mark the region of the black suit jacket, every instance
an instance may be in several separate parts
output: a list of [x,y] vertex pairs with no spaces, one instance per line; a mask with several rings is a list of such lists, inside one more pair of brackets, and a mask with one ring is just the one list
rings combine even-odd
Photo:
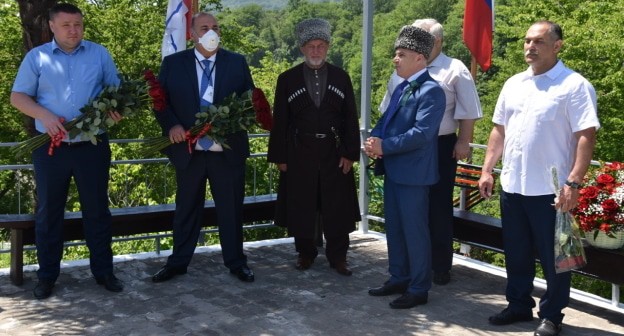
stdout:
[[[156,112],[156,118],[162,128],[162,134],[167,137],[171,128],[179,123],[186,131],[195,124],[196,119],[195,115],[200,108],[199,86],[197,76],[194,49],[188,49],[165,57],[162,63],[159,76],[160,83],[167,95],[167,108],[162,112]],[[242,55],[221,48],[217,51],[215,70],[214,104],[218,105],[226,97],[235,92],[239,95],[255,87],[254,86],[248,64]],[[242,165],[250,154],[248,135],[246,131],[240,131],[226,136],[226,141],[230,149],[224,148],[224,153],[228,162],[233,165]],[[188,144],[184,142],[168,146],[164,152],[177,169],[184,169],[188,164],[192,155],[188,150]]]

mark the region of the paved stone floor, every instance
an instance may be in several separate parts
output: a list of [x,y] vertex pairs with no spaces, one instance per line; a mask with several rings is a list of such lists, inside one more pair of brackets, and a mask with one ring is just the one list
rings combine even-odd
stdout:
[[[242,335],[265,336],[302,335],[531,335],[539,321],[518,323],[510,326],[497,327],[487,324],[487,317],[505,307],[504,278],[472,267],[456,258],[451,284],[444,286],[434,286],[430,292],[428,304],[407,310],[391,310],[387,303],[395,297],[372,297],[367,294],[367,287],[380,285],[386,280],[387,262],[385,241],[374,235],[354,234],[349,258],[354,274],[347,278],[335,273],[321,254],[310,270],[303,272],[295,270],[293,245],[289,239],[246,244],[245,248],[256,277],[255,283],[242,283],[232,276],[223,265],[218,248],[200,248],[186,274],[165,283],[153,284],[149,278],[164,262],[166,253],[160,256],[151,254],[116,257],[116,274],[126,285],[123,293],[111,293],[96,285],[86,265],[64,266],[52,297],[42,301],[33,300],[32,293],[36,278],[34,272],[26,272],[25,284],[20,287],[11,285],[5,269],[0,278],[0,335]],[[624,314],[572,300],[570,307],[563,311],[566,315],[563,336],[582,335],[624,335]]]

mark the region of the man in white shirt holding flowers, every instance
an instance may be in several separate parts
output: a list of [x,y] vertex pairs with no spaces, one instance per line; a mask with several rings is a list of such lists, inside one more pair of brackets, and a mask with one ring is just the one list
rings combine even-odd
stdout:
[[[505,84],[499,97],[493,117],[494,127],[490,136],[479,185],[481,195],[488,199],[492,194],[493,184],[492,171],[499,158],[503,157],[501,180],[501,212],[507,276],[506,298],[509,304],[502,312],[488,318],[491,324],[504,325],[533,319],[532,308],[536,305],[531,295],[535,273],[535,259],[534,250],[537,250],[548,288],[541,298],[539,308],[540,323],[533,335],[550,336],[559,334],[563,317],[562,311],[569,303],[571,272],[556,273],[554,258],[554,235],[556,211],[569,211],[577,205],[580,185],[590,163],[595,143],[595,133],[600,126],[597,116],[596,95],[593,87],[584,77],[566,67],[556,56],[563,46],[562,27],[550,21],[540,21],[533,24],[526,33],[524,48],[525,61],[530,65],[527,70],[511,77]],[[555,199],[551,174],[551,167],[557,168],[559,182],[559,197]]]

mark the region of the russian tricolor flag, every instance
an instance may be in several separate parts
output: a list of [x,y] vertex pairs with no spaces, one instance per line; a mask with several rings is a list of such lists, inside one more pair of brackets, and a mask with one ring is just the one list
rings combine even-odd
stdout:
[[491,65],[492,47],[494,20],[494,0],[466,0],[463,27],[463,40],[473,56],[483,71],[487,71]]
[[192,14],[192,0],[169,0],[165,24],[165,29],[161,51],[163,58],[170,54],[186,49],[186,40],[190,38],[190,27]]

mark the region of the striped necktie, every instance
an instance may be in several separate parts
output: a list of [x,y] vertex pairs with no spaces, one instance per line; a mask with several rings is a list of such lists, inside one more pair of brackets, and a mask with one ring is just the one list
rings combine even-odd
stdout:
[[[205,107],[203,106],[208,106],[212,104],[203,98],[205,94],[207,89],[212,83],[210,67],[212,62],[207,59],[203,59],[205,60],[201,61],[204,66],[203,69],[203,73],[201,78],[200,89],[200,106]],[[215,142],[205,136],[197,140],[199,144],[203,150],[208,150]]]

